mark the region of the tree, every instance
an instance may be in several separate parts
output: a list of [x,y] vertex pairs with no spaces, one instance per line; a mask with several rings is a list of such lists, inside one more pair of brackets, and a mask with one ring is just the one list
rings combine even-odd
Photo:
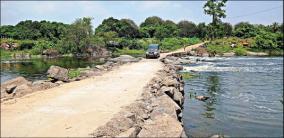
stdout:
[[226,17],[225,10],[221,8],[224,7],[226,2],[228,1],[226,0],[220,0],[222,1],[214,0],[207,0],[207,1],[204,6],[204,10],[205,14],[212,15],[212,21],[213,25],[215,25],[222,20],[221,19],[221,18],[225,18]]
[[209,27],[211,31],[210,30],[210,34],[211,38],[215,38],[217,34],[218,30],[219,32],[220,27],[219,23],[221,22],[221,18],[225,18],[226,17],[225,10],[221,8],[225,7],[225,2],[226,4],[227,0],[220,0],[222,1],[214,0],[207,0],[207,1],[204,6],[204,10],[205,14],[211,15],[212,17],[212,22],[210,27]]
[[141,23],[140,27],[147,27],[154,26],[158,26],[162,25],[164,21],[159,17],[155,16],[150,17],[146,18],[144,22],[142,23]]
[[160,40],[164,38],[175,37],[176,37],[179,31],[178,32],[178,28],[177,26],[173,21],[167,20],[163,22],[162,25],[156,27],[154,35],[155,38],[159,38]]
[[119,20],[112,17],[106,19],[104,19],[102,23],[102,24],[99,25],[95,30],[95,34],[97,34],[103,32],[108,32],[113,31],[118,33],[118,31],[120,27]]
[[197,26],[197,30],[196,31],[197,37],[202,38],[206,38],[208,34],[207,33],[207,27],[205,23],[203,22],[204,23],[199,23]]
[[245,38],[254,37],[257,35],[257,30],[254,25],[250,24],[247,22],[241,22],[237,24],[234,27],[234,35],[237,37]]
[[185,21],[180,21],[177,26],[178,26],[179,30],[179,36],[182,37],[193,37],[197,35],[197,26],[192,22],[187,21],[183,20]]
[[62,48],[65,49],[65,52],[79,53],[83,53],[86,48],[90,46],[91,46],[91,41],[93,34],[91,22],[92,18],[85,17],[83,18],[78,19],[73,23],[72,23],[68,29],[64,39],[63,40],[62,44],[63,42]]
[[119,36],[120,37],[135,38],[139,36],[139,31],[138,27],[134,22],[133,20],[127,19],[121,19],[119,22],[120,26],[119,24],[119,27],[117,31],[119,32],[117,32]]

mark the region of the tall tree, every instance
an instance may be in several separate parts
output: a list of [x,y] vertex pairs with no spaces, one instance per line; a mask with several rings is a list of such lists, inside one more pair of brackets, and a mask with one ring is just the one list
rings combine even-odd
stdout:
[[204,6],[204,10],[205,14],[211,15],[212,17],[211,29],[210,34],[211,37],[215,38],[217,34],[216,33],[220,30],[216,30],[221,28],[221,27],[219,23],[221,22],[221,18],[225,18],[226,17],[225,10],[222,8],[225,7],[225,2],[226,4],[227,0],[219,0],[221,1],[215,0],[207,0],[207,1]]
[[205,14],[211,15],[212,17],[212,21],[213,25],[217,24],[220,20],[221,22],[221,18],[225,18],[226,17],[225,10],[221,8],[225,7],[225,2],[226,4],[227,0],[220,0],[222,1],[214,0],[207,0],[207,1],[204,6],[204,10]]

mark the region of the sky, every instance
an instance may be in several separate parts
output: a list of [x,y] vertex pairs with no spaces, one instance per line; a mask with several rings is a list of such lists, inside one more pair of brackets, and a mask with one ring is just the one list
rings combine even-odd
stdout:
[[[119,19],[125,18],[132,19],[138,25],[144,21],[148,16],[158,16],[165,20],[169,19],[177,23],[182,20],[187,20],[196,23],[204,22],[208,23],[211,22],[211,17],[204,14],[203,6],[206,1],[1,1],[1,25],[14,25],[23,20],[38,20],[36,21],[44,20],[61,22],[69,24],[72,23],[75,19],[83,17],[93,17],[93,26],[96,27],[105,19],[109,17],[113,17]],[[226,10],[227,18],[221,20],[233,24],[243,21],[248,21],[254,24],[264,24],[266,25],[275,22],[283,23],[283,1],[228,1],[225,8]]]

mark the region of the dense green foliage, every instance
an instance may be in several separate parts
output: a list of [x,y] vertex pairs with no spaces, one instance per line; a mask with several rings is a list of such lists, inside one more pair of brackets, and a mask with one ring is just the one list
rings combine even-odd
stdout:
[[[94,30],[91,22],[93,18],[81,18],[69,25],[61,23],[45,21],[32,21],[28,20],[19,22],[16,26],[7,25],[1,26],[1,44],[6,43],[10,45],[14,45],[11,50],[27,50],[33,55],[43,54],[43,50],[50,49],[56,50],[62,54],[90,54],[88,50],[103,47],[113,51],[113,53],[120,54],[134,53],[139,54],[146,50],[149,44],[154,43],[160,44],[162,51],[169,51],[184,47],[184,46],[198,43],[209,38],[214,38],[213,41],[207,44],[207,49],[213,53],[222,53],[232,51],[239,55],[243,55],[245,50],[260,49],[266,50],[283,49],[283,24],[274,23],[270,25],[265,25],[251,24],[247,22],[242,22],[233,26],[229,23],[222,23],[220,19],[225,17],[225,11],[221,8],[225,6],[225,0],[221,1],[209,0],[205,5],[205,13],[214,16],[210,24],[203,23],[195,24],[194,22],[183,20],[177,23],[154,16],[146,18],[140,25],[136,25],[135,22],[129,19],[116,19],[112,17],[106,19]],[[237,49],[230,48],[232,43],[238,43]],[[109,48],[112,43],[118,44],[113,48]],[[250,45],[244,48],[243,45],[244,42]],[[3,54],[7,57],[7,53]]]

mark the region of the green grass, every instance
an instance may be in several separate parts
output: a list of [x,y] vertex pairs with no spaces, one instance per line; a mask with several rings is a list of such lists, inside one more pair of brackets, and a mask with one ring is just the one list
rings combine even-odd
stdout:
[[232,50],[232,48],[230,46],[226,45],[216,45],[208,44],[206,48],[209,53],[221,54],[222,55],[224,53],[231,52]]

